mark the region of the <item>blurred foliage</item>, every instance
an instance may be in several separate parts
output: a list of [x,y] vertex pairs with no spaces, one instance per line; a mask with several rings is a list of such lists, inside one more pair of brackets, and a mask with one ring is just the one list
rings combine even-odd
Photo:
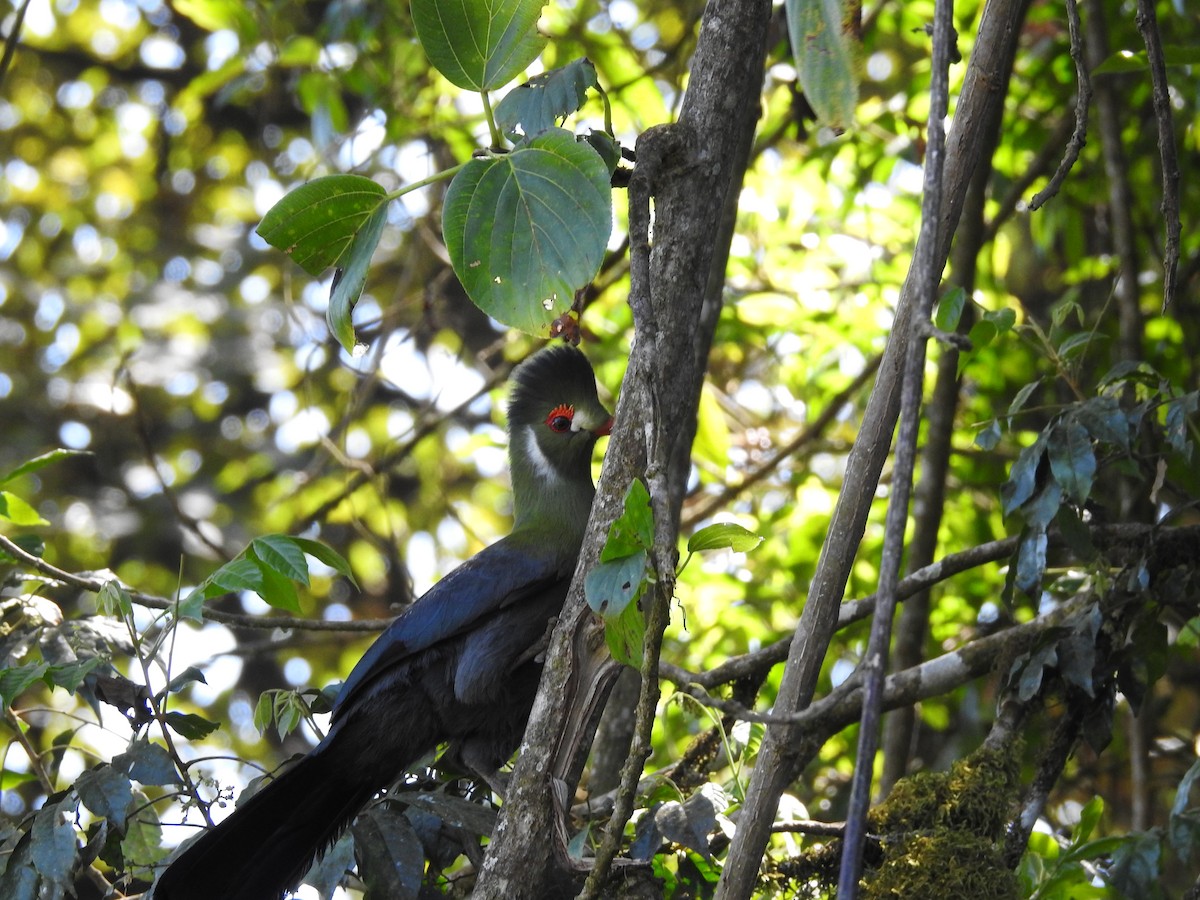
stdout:
[[[445,184],[416,189],[392,203],[353,323],[365,353],[343,351],[325,325],[331,279],[308,277],[253,232],[285,192],[323,174],[362,174],[390,192],[466,161],[490,137],[479,95],[457,89],[425,62],[406,3],[38,0],[27,5],[17,54],[0,84],[0,472],[0,534],[81,582],[41,575],[9,553],[0,558],[0,692],[6,704],[0,830],[4,890],[37,891],[17,875],[37,869],[48,897],[72,884],[100,896],[88,868],[132,892],[202,818],[170,801],[183,790],[178,761],[215,817],[251,778],[311,743],[322,720],[320,690],[342,678],[372,637],[349,620],[382,620],[508,528],[502,400],[506,372],[535,345],[478,312],[452,275],[439,221]],[[1200,476],[1193,457],[1199,336],[1200,83],[1193,65],[1169,67],[1184,222],[1179,298],[1163,310],[1160,163],[1148,72],[1135,64],[1103,77],[1119,103],[1124,171],[1107,172],[1097,122],[1060,194],[1034,214],[1023,204],[1052,174],[1072,122],[1075,74],[1062,7],[1034,1],[1027,14],[986,195],[975,272],[947,271],[967,287],[962,324],[989,322],[964,358],[939,538],[944,555],[1011,534],[1026,536],[1015,566],[980,566],[935,586],[925,646],[930,658],[1084,595],[1116,626],[1097,630],[1086,613],[1003,671],[921,703],[909,767],[945,769],[978,748],[1002,687],[1052,699],[1026,726],[1023,784],[1062,712],[1085,696],[1099,719],[1053,789],[1017,876],[1038,897],[1129,896],[1149,883],[1179,894],[1194,879],[1195,809],[1189,797],[1198,731],[1195,559],[1076,557],[1043,541],[1051,527],[1140,522],[1195,525]],[[799,92],[779,9],[751,170],[747,173],[699,423],[684,535],[721,518],[764,537],[757,549],[708,552],[683,569],[663,659],[697,673],[788,636],[799,618],[867,392],[847,389],[883,348],[917,233],[929,79],[931,0],[864,8],[861,86],[855,126],[841,137],[814,123]],[[651,770],[682,760],[705,774],[689,785],[681,768],[640,801],[639,833],[667,893],[702,896],[710,887],[762,733],[691,702],[663,702]],[[562,0],[544,8],[540,28],[551,38],[529,75],[588,57],[608,95],[614,135],[624,147],[679,108],[703,3]],[[253,589],[209,600],[226,621],[163,627],[171,601],[206,585],[253,540],[283,533],[319,541],[346,557],[358,586],[315,558],[295,602],[321,628],[277,628]],[[623,195],[616,193],[610,250],[583,301],[582,342],[610,396],[618,388],[631,336]],[[437,825],[453,815],[480,834],[493,820],[470,788],[406,809],[403,825],[367,824],[425,850],[428,881],[452,891],[462,852]],[[842,818],[857,729],[833,734],[781,805],[780,821]],[[1130,205],[1140,333],[1122,333],[1117,310],[1114,176]],[[887,475],[846,593],[861,598],[876,589]],[[822,693],[845,680],[864,652],[866,625],[842,628],[824,663]],[[1128,3],[1100,0],[1112,58],[1144,49]],[[1181,48],[1200,41],[1196,10],[1158,3],[1161,29]],[[733,685],[734,699],[769,709],[782,666],[760,683]],[[789,831],[774,838],[771,855],[785,861],[828,840]],[[969,60],[982,3],[957,6],[958,51]],[[1102,649],[1049,677],[1081,633]],[[591,95],[574,128],[604,130],[605,106]],[[128,584],[128,599],[102,607],[99,584]],[[19,468],[57,447],[77,451]],[[951,67],[952,105],[966,67]],[[828,409],[828,425],[805,432]]]

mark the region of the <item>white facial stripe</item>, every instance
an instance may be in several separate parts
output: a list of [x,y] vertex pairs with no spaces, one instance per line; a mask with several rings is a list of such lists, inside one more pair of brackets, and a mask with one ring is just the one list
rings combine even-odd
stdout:
[[521,431],[525,445],[526,455],[541,480],[548,482],[558,479],[558,474],[554,466],[539,446],[533,429],[527,428]]

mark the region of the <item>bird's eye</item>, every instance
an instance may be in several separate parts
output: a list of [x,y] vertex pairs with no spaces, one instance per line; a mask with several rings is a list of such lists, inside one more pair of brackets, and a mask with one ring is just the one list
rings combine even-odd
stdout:
[[547,415],[546,424],[551,430],[558,433],[564,433],[570,430],[574,413],[573,407],[564,404],[556,407]]

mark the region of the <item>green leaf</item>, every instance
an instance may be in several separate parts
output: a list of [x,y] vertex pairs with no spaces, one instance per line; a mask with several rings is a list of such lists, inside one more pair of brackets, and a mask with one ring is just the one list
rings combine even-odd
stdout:
[[128,775],[105,763],[95,768],[84,772],[76,782],[75,787],[83,804],[93,813],[111,821],[118,830],[124,830],[127,815],[133,803],[132,786]]
[[1085,428],[1094,439],[1118,446],[1127,452],[1130,448],[1130,436],[1131,426],[1128,416],[1121,408],[1117,399],[1110,396],[1091,397],[1073,411],[1073,418]]
[[605,633],[606,643],[614,659],[624,664],[640,669],[644,658],[645,621],[641,611],[636,603],[630,603],[622,612],[620,616],[605,619]]
[[735,523],[717,523],[700,529],[688,540],[687,550],[692,553],[704,551],[729,548],[737,552],[747,552],[753,550],[763,541],[763,537]]
[[[1032,594],[1039,588],[1046,565],[1047,535],[1043,530],[1027,529],[1019,544],[1015,580],[1016,587],[1028,594]],[[1022,697],[1024,701],[1030,697]]]
[[958,327],[967,298],[966,290],[959,285],[950,290],[940,298],[935,312],[934,321],[937,328],[946,332],[954,332]]
[[453,179],[444,203],[443,226],[445,241],[455,271],[476,306],[503,324],[534,334],[548,335],[550,325],[573,306],[575,291],[589,283],[602,261],[612,224],[611,197],[608,168],[590,144],[578,142],[569,132],[556,128],[539,135],[505,156],[471,160]]
[[1046,437],[1044,433],[1039,435],[1035,442],[1021,451],[1011,469],[1008,480],[1002,485],[1001,492],[1003,503],[1003,514],[1007,516],[1026,502],[1033,494],[1037,484],[1037,471],[1043,455]]
[[248,6],[239,0],[173,0],[172,9],[179,14],[189,19],[206,31],[213,32],[224,30],[234,31],[243,39],[252,38],[258,34],[257,26]]
[[99,667],[106,664],[106,660],[97,656],[93,656],[73,662],[59,665],[50,665],[43,678],[49,686],[62,688],[73,693],[77,690],[84,681],[87,675]]
[[344,557],[328,546],[318,541],[306,538],[297,537],[289,539],[306,554],[313,557],[345,577],[357,586],[351,567]]
[[786,18],[800,84],[806,97],[822,124],[837,130],[845,130],[853,124],[858,97],[857,67],[849,36],[843,24],[849,20],[849,8],[834,0],[785,0]]
[[21,476],[38,470],[67,458],[92,455],[91,451],[85,451],[57,448],[25,462],[6,474],[0,477],[0,484],[4,484]]
[[36,681],[41,680],[49,667],[45,662],[39,662],[20,666],[0,669],[0,702],[5,708],[10,707],[17,697]]
[[1071,837],[1071,846],[1075,847],[1084,844],[1094,831],[1104,810],[1104,800],[1098,795],[1091,798],[1080,812],[1080,819]]
[[253,539],[249,546],[249,552],[258,558],[263,564],[277,573],[307,586],[309,582],[309,572],[303,549],[289,535],[273,534]]
[[128,774],[130,778],[142,784],[160,786],[178,783],[179,778],[171,755],[163,746],[144,740],[138,740],[130,746],[128,750],[113,759],[113,765]]
[[45,526],[51,524],[41,517],[33,507],[21,498],[7,491],[0,491],[0,518],[5,518],[19,526]]
[[293,581],[271,568],[264,566],[261,571],[263,586],[258,592],[262,599],[272,607],[293,613],[298,613],[302,611],[300,606],[297,592]]
[[614,561],[650,550],[653,546],[654,532],[653,510],[650,495],[644,483],[636,477],[629,483],[623,503],[623,512],[612,524],[600,556],[601,563]]
[[31,842],[31,858],[35,868],[42,880],[42,889],[38,897],[61,897],[70,880],[70,875],[74,867],[76,854],[76,832],[71,822],[75,819],[75,802],[65,799],[57,803],[47,803],[36,813],[30,834]]
[[1187,430],[1188,418],[1196,413],[1200,396],[1197,392],[1191,392],[1180,397],[1172,399],[1167,405],[1165,424],[1168,443],[1190,463],[1193,446]]
[[1075,422],[1058,422],[1051,431],[1047,446],[1047,454],[1053,476],[1070,500],[1081,506],[1089,497],[1096,470],[1096,459],[1087,429]]
[[431,63],[450,81],[458,87],[482,92],[507,84],[527,68],[540,53],[547,40],[535,30],[545,0],[413,0],[411,10],[417,36]]
[[195,740],[203,738],[220,728],[220,723],[214,723],[196,714],[186,714],[175,711],[168,711],[164,717],[166,725],[180,735],[190,740]]
[[1102,342],[1107,340],[1107,336],[1090,331],[1073,334],[1064,340],[1057,349],[1058,356],[1065,361],[1080,355],[1085,352],[1093,341]]
[[198,682],[204,684],[208,684],[202,672],[197,666],[189,666],[182,672],[171,679],[164,691],[166,693],[176,693],[180,691],[189,684]]
[[104,583],[97,597],[97,605],[102,614],[112,617],[119,615],[123,617],[131,616],[133,612],[133,606],[132,601],[128,593],[118,582],[110,580]]
[[1044,531],[1056,515],[1062,504],[1063,491],[1060,485],[1052,480],[1048,480],[1039,492],[1022,506],[1021,511],[1027,523],[1037,530]]
[[993,450],[999,443],[1001,436],[1001,429],[998,419],[992,419],[989,423],[979,430],[974,439],[974,443],[982,449],[986,451]]
[[355,234],[334,278],[326,316],[330,331],[347,352],[354,352],[356,340],[352,322],[352,312],[364,289],[370,262],[382,234],[386,219],[387,203],[381,203],[368,217],[365,223]]
[[310,275],[317,276],[341,259],[359,232],[386,202],[386,190],[371,179],[355,175],[334,175],[315,179],[287,194],[266,213],[256,232],[270,244],[288,254]]
[[645,585],[648,568],[646,551],[642,550],[614,561],[601,562],[588,572],[585,578],[585,596],[590,607],[607,619],[618,617],[639,594]]
[[1006,414],[1009,417],[1016,415],[1024,406],[1033,392],[1041,383],[1041,379],[1039,378],[1031,382],[1026,384],[1019,390],[1010,405]]
[[561,120],[580,109],[586,101],[588,88],[599,88],[595,67],[587,58],[580,58],[564,66],[530,78],[528,82],[513,89],[500,101],[495,110],[497,124],[505,134],[515,141],[522,135],[533,136],[555,127]]

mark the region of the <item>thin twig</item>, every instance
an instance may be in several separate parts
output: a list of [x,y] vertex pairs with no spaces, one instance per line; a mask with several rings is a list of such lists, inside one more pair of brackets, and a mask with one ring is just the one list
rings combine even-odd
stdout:
[[1177,288],[1177,273],[1180,255],[1180,238],[1181,232],[1179,190],[1179,171],[1164,54],[1153,0],[1137,0],[1136,23],[1146,46],[1152,85],[1152,95],[1158,130],[1158,140],[1162,169],[1162,186],[1163,194],[1161,205],[1166,231],[1164,251],[1164,291],[1162,308],[1164,313],[1174,298]]
[[1070,55],[1075,64],[1077,79],[1077,89],[1075,109],[1075,127],[1058,168],[1047,185],[1033,197],[1029,204],[1030,210],[1036,210],[1057,194],[1086,143],[1088,111],[1092,94],[1092,86],[1084,55],[1080,20],[1076,0],[1066,0],[1070,42]]

